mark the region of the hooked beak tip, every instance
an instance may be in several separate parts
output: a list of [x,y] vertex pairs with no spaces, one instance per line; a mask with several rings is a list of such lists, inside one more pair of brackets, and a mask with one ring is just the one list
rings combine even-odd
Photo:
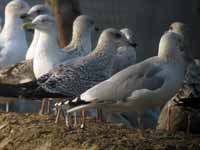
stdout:
[[138,45],[137,43],[130,43],[131,46],[135,48],[139,46]]
[[94,27],[95,31],[99,32],[100,31],[99,27],[95,27],[95,29]]

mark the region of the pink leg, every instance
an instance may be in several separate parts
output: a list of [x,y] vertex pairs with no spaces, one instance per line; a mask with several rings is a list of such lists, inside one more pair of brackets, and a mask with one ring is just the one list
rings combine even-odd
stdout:
[[171,108],[169,104],[167,104],[167,131],[171,131],[171,124],[170,126],[171,120]]
[[42,101],[39,113],[39,115],[43,115],[44,113],[45,105],[46,99],[44,98],[43,97]]

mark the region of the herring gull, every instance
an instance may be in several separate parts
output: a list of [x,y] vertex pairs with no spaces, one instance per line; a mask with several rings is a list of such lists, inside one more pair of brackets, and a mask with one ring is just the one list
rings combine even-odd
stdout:
[[[0,70],[0,83],[4,83],[15,84],[28,82],[36,79],[35,78],[33,71],[33,62],[34,54],[37,42],[39,36],[39,32],[35,31],[34,30],[34,34],[33,39],[27,51],[26,56],[26,60],[6,67]],[[22,17],[25,19],[32,19],[41,14],[45,13],[49,14],[50,11],[49,10],[46,6],[42,5],[35,5],[25,14]]]
[[[23,18],[33,20],[37,16],[42,14],[46,14],[50,15],[51,13],[50,9],[46,6],[41,4],[40,4],[33,6],[23,17]],[[30,60],[34,58],[36,50],[35,50],[39,37],[39,32],[38,30],[34,30],[34,33],[32,41],[27,51],[26,56],[26,60]]]
[[13,0],[6,5],[5,12],[5,22],[2,30],[0,34],[0,68],[2,68],[12,64],[14,64],[25,59],[25,57],[27,49],[27,43],[24,30],[22,28],[21,30],[22,20],[20,17],[25,14],[29,10],[29,6],[28,5],[25,1],[21,0]]
[[[184,129],[188,132],[190,127],[189,127],[188,123],[183,123],[186,122],[190,122],[190,115],[194,116],[192,112],[188,112],[183,109],[179,105],[180,102],[180,105],[185,105],[184,103],[185,99],[193,100],[193,98],[195,99],[199,94],[200,89],[199,84],[199,68],[200,70],[199,64],[195,62],[190,54],[188,54],[188,55],[192,61],[193,60],[191,64],[189,66],[186,73],[184,82],[182,86],[179,90],[168,102],[164,107],[161,112],[158,120],[158,124],[157,129],[162,129],[170,131],[176,131]],[[190,28],[185,24],[181,22],[175,22],[171,24],[169,28],[169,32],[174,32],[183,36],[184,38],[184,43],[185,41],[184,47],[188,49],[189,50],[191,50],[191,43]],[[196,120],[200,120],[197,117]],[[186,103],[191,101],[186,101]],[[195,103],[191,103],[192,105]]]
[[130,43],[132,43],[132,45],[131,46],[127,46],[119,47],[117,53],[117,54],[114,59],[113,64],[113,69],[112,74],[114,74],[118,72],[127,67],[136,63],[136,53],[135,49],[137,46],[136,42],[135,41],[134,36],[131,30],[132,29],[125,28],[120,30],[125,36]]
[[[127,28],[124,28],[120,30],[123,35],[124,33],[124,35],[127,39],[131,45],[127,46],[122,46],[118,48],[116,56],[114,57],[112,70],[111,75],[112,75],[126,68],[127,67],[136,63],[136,53],[135,48],[136,50],[137,45],[134,34],[133,33],[131,29]],[[105,119],[112,122],[120,121],[124,118],[120,116],[118,117],[114,114],[110,114],[108,115],[104,115]],[[102,119],[102,115],[104,114],[104,110],[103,112],[99,109],[97,109],[97,118],[100,122]],[[128,120],[127,123],[125,124],[128,124]]]
[[[64,62],[53,69],[48,73],[44,75],[35,81],[22,84],[14,85],[4,84],[0,84],[0,96],[7,96],[16,97],[20,96],[29,97],[35,98],[35,97],[39,98],[50,97],[59,97],[57,96],[68,98],[74,98],[80,95],[80,94],[96,84],[102,81],[107,79],[110,75],[113,61],[113,57],[117,54],[117,48],[123,45],[128,45],[130,44],[120,31],[116,29],[110,28],[104,30],[101,34],[97,45],[95,49],[87,55],[80,57],[69,62],[68,61]],[[9,93],[5,91],[9,91]]]
[[111,112],[119,113],[124,112],[138,112],[138,123],[140,128],[143,129],[143,113],[145,110],[152,109],[160,108],[175,94],[182,84],[188,63],[186,60],[185,49],[182,49],[183,43],[183,38],[181,35],[171,32],[166,32],[161,38],[159,45],[159,50],[158,55],[147,59],[137,64],[131,66],[121,71],[110,78],[100,83],[83,93],[80,97],[81,100],[90,104],[87,104],[75,107],[68,111],[68,113],[84,109],[96,107],[106,109]]

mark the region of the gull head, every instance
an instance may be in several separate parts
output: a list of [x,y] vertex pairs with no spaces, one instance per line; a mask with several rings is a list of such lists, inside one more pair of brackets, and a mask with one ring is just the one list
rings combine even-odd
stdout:
[[135,49],[138,45],[135,40],[135,37],[131,29],[127,28],[124,28],[119,31],[123,34],[124,34],[124,35],[132,46],[133,46]]
[[106,47],[108,48],[117,50],[118,47],[129,46],[131,46],[131,44],[126,38],[119,30],[113,28],[109,28],[104,30],[103,31],[100,36],[98,42],[97,47]]
[[73,23],[73,31],[77,33],[91,32],[95,27],[95,22],[93,18],[89,16],[85,15],[81,15],[77,17]]
[[28,29],[37,29],[43,32],[49,32],[53,30],[54,29],[56,29],[56,25],[54,17],[49,15],[41,15],[37,16],[32,22],[25,23],[23,26],[23,28]]
[[172,23],[169,27],[168,31],[170,32],[174,32],[178,34],[181,34],[183,36],[188,36],[189,31],[189,27],[185,24],[181,22],[176,22]]
[[158,56],[163,58],[172,59],[177,59],[177,57],[181,56],[184,51],[183,44],[183,36],[182,36],[179,34],[172,32],[166,32],[161,38],[159,44],[159,49]]
[[191,49],[191,37],[190,32],[191,34],[190,28],[185,24],[181,22],[176,22],[172,23],[169,27],[168,33],[169,32],[173,32],[181,35],[182,37],[183,35],[183,39],[184,41],[183,46],[185,50],[185,55],[187,55],[187,59],[188,63],[194,63],[194,60],[192,55],[190,51]]
[[13,0],[7,4],[5,10],[5,14],[11,16],[16,17],[20,17],[27,13],[30,7],[29,7],[28,3],[22,0]]
[[24,19],[24,18],[27,19],[33,20],[35,18],[40,15],[45,14],[51,15],[50,8],[49,8],[46,6],[42,4],[37,4],[39,5],[36,5],[30,8],[28,12],[22,16],[20,17]]

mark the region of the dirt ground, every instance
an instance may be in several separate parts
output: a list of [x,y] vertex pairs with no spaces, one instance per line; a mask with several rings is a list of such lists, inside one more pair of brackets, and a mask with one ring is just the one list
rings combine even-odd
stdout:
[[64,122],[61,120],[58,125],[54,123],[55,118],[53,115],[49,116],[48,115],[40,116],[37,114],[28,114],[6,113],[0,113],[0,150],[177,150],[200,150],[200,135],[186,135],[182,133],[171,134],[165,132],[150,130],[150,129],[145,131],[144,138],[141,138],[139,132],[134,129],[128,129],[121,125],[111,124],[97,123],[92,119],[87,119],[87,126],[83,129],[76,129],[70,130],[66,128]]

